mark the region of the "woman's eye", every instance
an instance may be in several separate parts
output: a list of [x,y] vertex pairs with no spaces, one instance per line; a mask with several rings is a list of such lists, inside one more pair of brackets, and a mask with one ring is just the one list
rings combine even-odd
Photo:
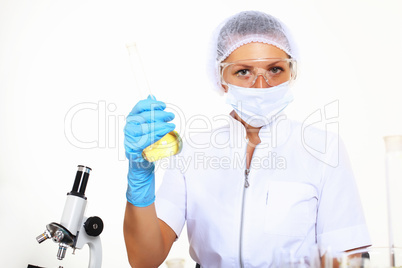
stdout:
[[284,70],[280,67],[274,67],[270,69],[270,72],[274,74],[278,74],[282,71]]
[[245,76],[249,74],[250,73],[248,69],[243,69],[241,70],[240,70],[235,73],[237,77],[238,76]]

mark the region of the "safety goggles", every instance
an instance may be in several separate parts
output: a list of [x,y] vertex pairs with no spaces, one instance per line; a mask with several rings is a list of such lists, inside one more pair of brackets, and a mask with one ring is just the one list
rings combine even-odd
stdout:
[[231,84],[237,86],[249,88],[253,86],[259,75],[263,77],[268,85],[272,87],[294,79],[296,76],[296,61],[288,58],[260,58],[258,59],[244,60],[233,62],[224,62],[220,64],[221,84],[226,85]]

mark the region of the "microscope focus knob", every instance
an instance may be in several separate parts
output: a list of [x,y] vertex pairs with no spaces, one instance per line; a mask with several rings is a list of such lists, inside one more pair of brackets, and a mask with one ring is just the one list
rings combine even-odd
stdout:
[[104,225],[102,219],[96,216],[92,216],[94,217],[90,217],[85,221],[84,226],[84,228],[86,232],[89,236],[98,236],[102,233]]

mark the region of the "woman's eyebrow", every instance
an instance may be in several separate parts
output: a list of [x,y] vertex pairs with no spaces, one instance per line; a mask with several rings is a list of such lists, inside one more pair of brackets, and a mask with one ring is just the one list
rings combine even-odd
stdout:
[[[252,63],[237,63],[233,66],[236,66],[238,68],[247,68],[258,67],[258,65],[256,64],[253,65]],[[279,63],[283,62],[283,61],[279,59],[277,60],[271,62],[271,61],[267,64],[261,65],[264,66],[265,68],[270,67],[273,65],[277,65]],[[258,63],[258,62],[259,61],[255,62]]]
[[249,64],[243,63],[239,63],[235,65],[236,67],[247,68],[254,67],[254,66]]
[[273,65],[275,65],[279,63],[279,62],[283,62],[281,60],[277,60],[277,61],[272,62],[265,66],[269,67]]

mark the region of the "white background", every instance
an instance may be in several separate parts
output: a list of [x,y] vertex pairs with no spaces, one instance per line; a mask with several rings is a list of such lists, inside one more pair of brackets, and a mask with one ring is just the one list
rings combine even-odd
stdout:
[[[127,166],[122,145],[122,133],[124,118],[139,98],[130,68],[125,43],[132,41],[138,41],[153,92],[156,97],[180,108],[187,118],[202,113],[210,118],[230,110],[219,95],[212,91],[205,71],[209,38],[212,31],[221,20],[241,10],[256,9],[270,13],[285,22],[293,32],[301,53],[299,78],[295,86],[295,100],[288,109],[288,115],[301,121],[333,101],[339,101],[339,116],[335,119],[350,156],[374,245],[386,245],[386,207],[383,135],[402,134],[401,76],[402,48],[402,2],[397,0],[357,1],[234,1],[171,1],[19,0],[0,0],[0,228],[2,235],[0,267],[25,267],[30,264],[48,267],[87,267],[88,249],[77,250],[74,257],[70,248],[63,263],[56,260],[57,245],[49,240],[38,246],[35,237],[44,231],[46,224],[60,220],[67,192],[71,189],[78,163],[93,168],[86,192],[88,199],[87,216],[98,215],[104,220],[105,228],[101,236],[103,244],[103,267],[128,267],[122,231],[124,210]],[[186,258],[187,267],[195,267],[189,258],[185,233],[174,246],[170,256]],[[178,129],[183,133],[185,126],[177,121]],[[163,170],[158,169],[157,176],[159,184]]]

